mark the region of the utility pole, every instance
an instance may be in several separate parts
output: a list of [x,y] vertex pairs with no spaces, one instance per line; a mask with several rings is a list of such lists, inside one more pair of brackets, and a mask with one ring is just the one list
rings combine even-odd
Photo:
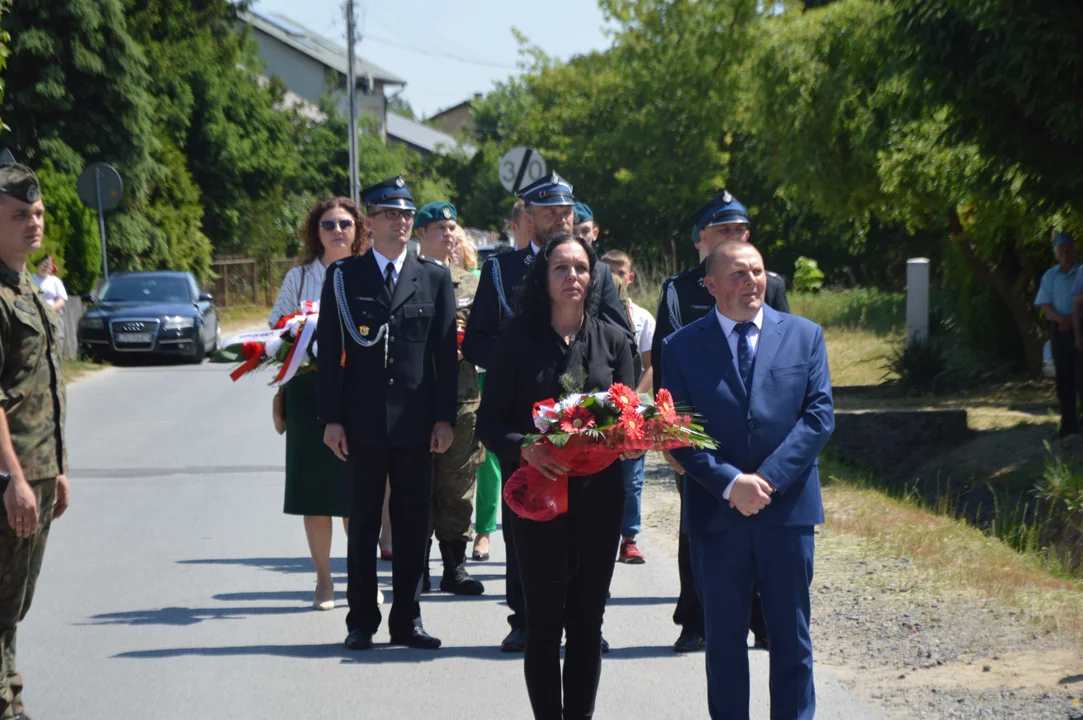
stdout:
[[355,46],[356,36],[354,14],[354,0],[346,0],[347,44],[347,60],[348,64],[347,77],[348,88],[347,93],[348,101],[350,184],[350,196],[355,204],[359,204],[359,181],[357,127],[356,75],[355,64]]

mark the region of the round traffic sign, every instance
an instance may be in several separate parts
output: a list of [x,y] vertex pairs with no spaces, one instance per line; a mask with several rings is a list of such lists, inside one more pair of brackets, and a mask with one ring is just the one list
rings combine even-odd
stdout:
[[538,151],[524,146],[516,146],[507,152],[501,159],[498,166],[499,178],[504,188],[510,192],[514,193],[544,176],[548,170],[544,159]]
[[[117,170],[111,165],[104,163],[92,163],[85,168],[77,180],[76,188],[78,196],[82,202],[92,209],[103,211],[115,209],[121,200],[123,189],[123,182]],[[99,209],[99,197],[101,204]]]

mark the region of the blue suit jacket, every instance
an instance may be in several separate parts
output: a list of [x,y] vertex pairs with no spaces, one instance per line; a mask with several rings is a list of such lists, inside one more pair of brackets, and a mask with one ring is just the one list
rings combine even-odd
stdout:
[[[825,343],[821,327],[803,318],[777,312],[765,306],[763,324],[755,355],[751,394],[747,395],[714,311],[670,336],[664,341],[662,386],[671,391],[676,405],[692,409],[704,418],[706,431],[718,442],[718,450],[683,448],[671,451],[693,482],[684,483],[684,531],[690,535],[722,531],[737,523],[754,523],[777,526],[810,526],[824,522],[816,458],[828,440],[835,424]],[[770,504],[760,513],[747,518],[722,498],[725,488],[738,474],[759,472],[777,489]]]

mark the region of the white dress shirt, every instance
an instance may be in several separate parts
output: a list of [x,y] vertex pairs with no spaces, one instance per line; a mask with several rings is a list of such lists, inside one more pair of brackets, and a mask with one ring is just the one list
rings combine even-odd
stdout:
[[533,255],[537,255],[540,252],[541,248],[532,240],[530,244],[530,245]]
[[381,277],[386,278],[386,269],[389,264],[393,266],[394,270],[392,275],[394,283],[397,283],[408,251],[404,249],[401,255],[395,259],[390,259],[380,253],[373,248],[372,252],[380,270]]
[[[715,311],[717,320],[730,348],[733,361],[738,377],[740,377],[740,370],[738,360],[738,343],[741,335],[735,330],[738,321],[729,318],[721,313],[716,304]],[[754,361],[759,337],[763,322],[763,311],[762,306],[755,316],[751,321],[754,325],[749,330],[747,334],[748,343],[752,353],[752,357]],[[728,500],[736,479],[728,484],[723,493],[723,499]]]

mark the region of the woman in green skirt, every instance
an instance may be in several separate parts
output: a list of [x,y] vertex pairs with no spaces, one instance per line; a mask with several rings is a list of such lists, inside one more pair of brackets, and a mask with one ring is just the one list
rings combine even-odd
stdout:
[[[341,517],[346,529],[349,504],[344,482],[345,466],[323,442],[323,426],[317,421],[317,386],[314,371],[294,376],[280,391],[284,396],[286,458],[284,513],[294,515],[302,515],[310,552],[317,574],[313,606],[321,611],[334,608],[334,590],[330,567],[330,557],[333,529],[332,517]],[[284,279],[268,323],[273,329],[282,317],[298,312],[303,302],[320,300],[326,268],[338,260],[361,253],[367,238],[367,222],[355,204],[348,198],[338,197],[321,201],[312,208],[304,225],[302,264],[289,270]]]

